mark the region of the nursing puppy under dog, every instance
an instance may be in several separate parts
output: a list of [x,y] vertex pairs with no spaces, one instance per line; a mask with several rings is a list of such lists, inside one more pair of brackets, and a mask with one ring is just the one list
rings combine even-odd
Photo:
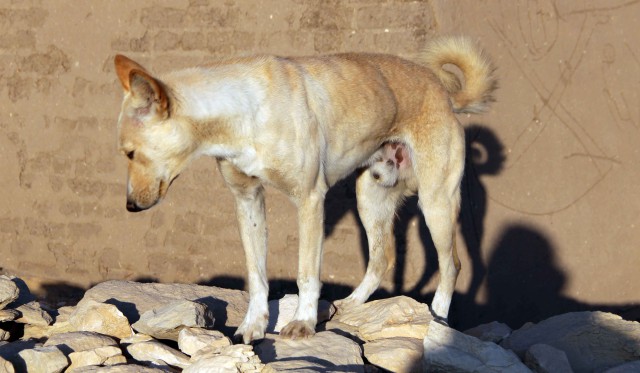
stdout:
[[[363,169],[356,182],[358,211],[368,239],[369,261],[364,279],[351,295],[335,304],[342,310],[364,303],[378,286],[387,269],[393,266],[395,259],[393,225],[396,209],[407,196],[416,194],[437,251],[440,269],[440,281],[432,303],[434,317],[446,320],[460,265],[455,246],[455,228],[460,202],[460,188],[465,156],[464,131],[453,113],[475,113],[483,111],[491,101],[496,84],[493,66],[483,52],[466,38],[441,38],[429,44],[415,62],[388,55],[351,53],[312,57],[259,56],[220,61],[204,66],[172,72],[157,77],[137,63],[121,55],[115,56],[115,68],[125,93],[118,125],[118,148],[128,159],[127,210],[140,211],[152,207],[164,197],[172,181],[193,160],[203,154],[216,158],[221,174],[236,198],[236,211],[246,258],[250,299],[248,311],[236,334],[246,343],[263,337],[268,321],[266,263],[267,237],[263,191],[263,185],[268,184],[287,194],[297,207],[299,224],[298,305],[294,318],[280,333],[289,338],[309,337],[315,333],[323,240],[324,198],[330,187],[359,168]],[[446,64],[457,65],[464,77],[464,83],[454,74],[442,68]]]

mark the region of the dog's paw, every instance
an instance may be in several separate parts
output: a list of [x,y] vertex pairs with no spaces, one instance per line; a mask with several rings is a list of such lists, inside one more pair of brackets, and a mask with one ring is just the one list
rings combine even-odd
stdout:
[[250,344],[255,341],[264,338],[268,317],[266,316],[257,319],[252,322],[248,322],[246,319],[238,328],[235,333],[233,339],[235,343],[239,343]]
[[302,339],[312,337],[315,333],[315,323],[309,321],[293,320],[286,325],[280,332],[280,336],[290,339]]

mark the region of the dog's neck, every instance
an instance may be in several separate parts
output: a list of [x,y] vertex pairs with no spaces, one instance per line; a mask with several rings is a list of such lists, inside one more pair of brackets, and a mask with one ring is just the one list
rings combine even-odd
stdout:
[[[220,158],[230,158],[241,157],[247,150],[252,148],[252,128],[266,121],[269,115],[267,106],[263,105],[264,95],[259,85],[245,78],[224,76],[217,79],[211,78],[211,74],[201,75],[199,70],[187,70],[181,74],[172,77],[176,83],[172,84],[170,90],[170,98],[174,105],[172,110],[176,116],[186,118],[189,125],[188,129],[199,145],[198,150],[199,154]],[[203,78],[194,84],[194,79]],[[189,84],[182,83],[189,80]]]

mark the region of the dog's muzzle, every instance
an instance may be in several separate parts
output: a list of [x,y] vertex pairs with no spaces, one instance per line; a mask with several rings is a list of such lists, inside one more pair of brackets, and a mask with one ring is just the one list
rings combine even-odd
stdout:
[[126,207],[127,211],[132,212],[139,212],[143,210],[145,210],[141,208],[134,202],[136,201],[128,200],[127,199]]

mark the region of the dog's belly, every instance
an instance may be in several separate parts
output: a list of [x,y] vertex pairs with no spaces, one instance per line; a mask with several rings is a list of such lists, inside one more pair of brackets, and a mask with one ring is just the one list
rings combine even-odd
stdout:
[[330,186],[350,175],[355,170],[363,165],[380,146],[381,140],[373,140],[356,143],[352,145],[350,149],[346,149],[342,151],[329,147],[326,157],[325,168],[325,176]]

